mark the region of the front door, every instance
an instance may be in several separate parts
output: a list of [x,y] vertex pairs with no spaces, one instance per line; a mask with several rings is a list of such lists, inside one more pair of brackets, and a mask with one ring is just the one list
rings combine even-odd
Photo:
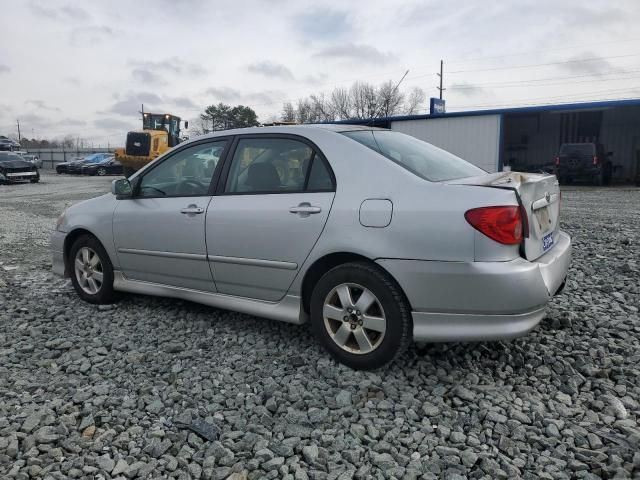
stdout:
[[208,253],[217,287],[221,293],[276,302],[285,295],[295,277],[320,235],[329,215],[335,193],[335,183],[326,159],[310,144],[297,137],[279,137],[271,135],[240,137],[231,161],[225,168],[223,190],[210,202],[206,223]]
[[211,199],[212,179],[218,167],[218,161],[227,141],[199,143],[176,151],[142,174],[136,185],[133,198],[120,201],[115,209],[113,223],[115,245],[121,268],[126,278],[205,291],[216,291],[206,255],[205,232],[205,218],[208,205]]

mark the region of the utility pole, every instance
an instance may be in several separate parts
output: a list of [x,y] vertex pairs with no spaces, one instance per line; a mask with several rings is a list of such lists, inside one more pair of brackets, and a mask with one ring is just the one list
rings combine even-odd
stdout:
[[447,88],[443,88],[443,60],[441,60],[440,63],[440,73],[436,74],[439,76],[439,87],[436,88],[439,90],[439,97],[441,101],[443,92]]
[[21,142],[21,135],[20,128],[19,119],[16,120],[18,133],[19,143]]

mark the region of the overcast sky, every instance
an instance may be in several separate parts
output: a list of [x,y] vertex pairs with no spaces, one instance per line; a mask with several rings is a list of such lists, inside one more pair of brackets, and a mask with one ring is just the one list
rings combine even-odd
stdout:
[[448,111],[598,99],[640,97],[640,0],[528,0],[501,2],[479,1],[316,1],[108,0],[0,0],[0,134],[16,134],[15,121],[19,117],[23,135],[48,138],[71,134],[105,145],[122,144],[127,130],[140,126],[138,111],[142,102],[146,110],[171,112],[191,120],[209,103],[249,104],[264,122],[278,116],[283,103],[360,80],[378,84],[390,79],[399,80],[408,68],[409,72],[401,88],[421,86],[429,96],[437,96],[439,59],[445,59],[445,97]]

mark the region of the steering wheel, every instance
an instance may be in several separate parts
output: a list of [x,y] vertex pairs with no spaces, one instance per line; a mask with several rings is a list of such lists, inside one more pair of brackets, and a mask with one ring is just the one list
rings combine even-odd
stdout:
[[180,193],[188,193],[193,194],[197,193],[202,192],[205,187],[204,183],[194,179],[186,179],[181,182],[180,187]]

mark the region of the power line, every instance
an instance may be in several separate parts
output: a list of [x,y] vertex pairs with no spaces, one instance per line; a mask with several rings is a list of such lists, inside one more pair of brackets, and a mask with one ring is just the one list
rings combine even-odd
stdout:
[[582,59],[578,59],[562,61],[537,64],[519,65],[515,66],[495,67],[476,69],[460,70],[448,72],[450,74],[455,74],[473,72],[519,69],[528,68],[532,68],[536,67],[576,63],[581,63],[593,61],[600,61],[612,59],[640,56],[640,53],[635,53],[633,54],[620,55],[605,57],[597,57]]
[[604,42],[597,42],[586,44],[577,45],[554,48],[537,49],[510,54],[468,58],[455,60],[448,60],[448,64],[452,64],[465,63],[490,59],[506,58],[541,52],[545,52],[560,51],[594,46],[598,46],[619,43],[630,43],[640,39],[640,37],[631,38],[622,40],[616,40]]
[[489,84],[483,84],[453,85],[448,88],[453,91],[482,88],[488,86],[499,86],[500,88],[527,87],[542,87],[564,85],[570,85],[586,83],[602,82],[606,80],[607,82],[612,81],[632,80],[640,77],[639,75],[630,76],[613,78],[605,78],[607,79],[600,78],[589,80],[584,80],[565,82],[539,83],[535,84],[528,82],[499,83]]
[[[494,82],[474,84],[469,84],[470,87],[499,86],[513,84],[523,84],[561,80],[566,80],[578,78],[595,77],[599,79],[613,75],[623,75],[640,73],[640,70],[628,70],[630,71],[605,73],[592,73],[579,75],[563,76],[559,76],[540,78],[507,81],[505,82]],[[462,88],[462,86],[453,85],[449,88]],[[466,85],[464,85],[465,89]]]

